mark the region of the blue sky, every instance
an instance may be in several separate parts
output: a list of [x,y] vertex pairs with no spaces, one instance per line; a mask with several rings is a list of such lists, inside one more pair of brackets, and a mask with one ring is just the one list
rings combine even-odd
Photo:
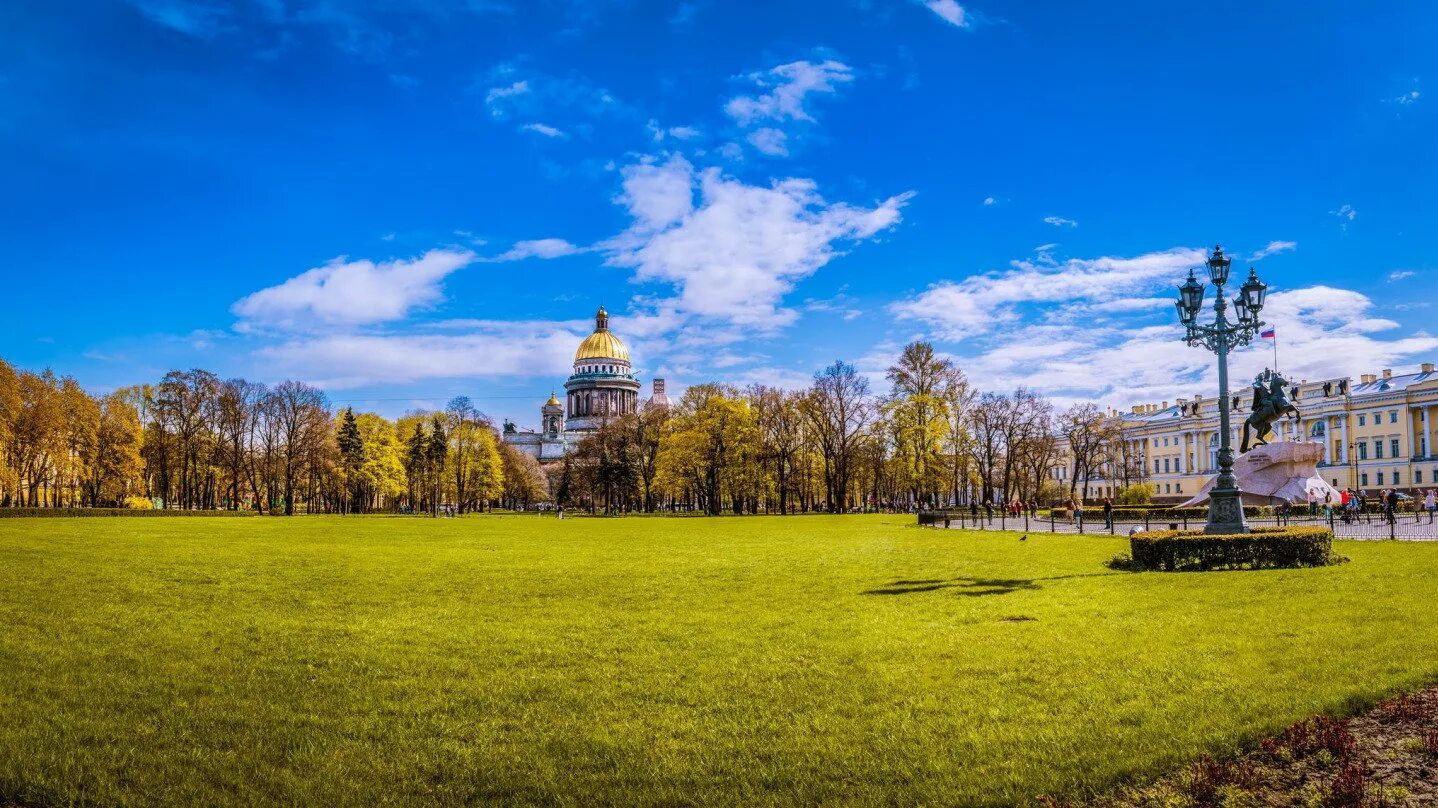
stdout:
[[[1438,360],[1431,302],[1438,296],[1435,203],[1438,7],[1425,3],[1192,4],[849,0],[750,3],[541,0],[134,0],[7,5],[0,13],[0,144],[7,163],[0,210],[5,358],[28,367],[53,366],[99,391],[193,365],[269,382],[292,376],[322,384],[336,401],[392,414],[467,393],[491,414],[530,423],[602,302],[645,378],[800,384],[818,367],[841,356],[878,375],[905,340],[929,337],[985,388],[1030,384],[1062,401],[1092,399],[1119,406],[1210,391],[1212,358],[1178,342],[1168,297],[1204,247],[1218,240],[1271,282],[1283,369],[1309,379]],[[1239,373],[1257,371],[1271,356],[1262,345],[1237,358]]]

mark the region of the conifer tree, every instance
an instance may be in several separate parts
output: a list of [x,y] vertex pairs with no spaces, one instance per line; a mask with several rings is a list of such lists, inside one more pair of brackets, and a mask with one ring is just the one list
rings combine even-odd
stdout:
[[342,476],[347,497],[344,506],[346,510],[363,510],[364,499],[360,493],[361,479],[361,471],[364,464],[364,444],[352,408],[345,408],[337,436],[337,441],[342,463]]

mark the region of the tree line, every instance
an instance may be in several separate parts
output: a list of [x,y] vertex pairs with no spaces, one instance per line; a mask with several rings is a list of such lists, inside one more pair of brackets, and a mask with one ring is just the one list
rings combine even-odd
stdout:
[[454,398],[442,411],[413,411],[397,419],[332,407],[322,390],[294,380],[269,386],[199,370],[169,372],[158,382],[92,396],[72,378],[15,369],[0,359],[0,506],[56,507],[112,506],[247,510],[263,513],[462,512],[498,507],[525,508],[542,504],[609,512],[687,510],[709,513],[785,513],[1071,499],[1112,466],[1118,426],[1092,404],[1080,404],[1059,413],[1048,399],[1023,387],[1007,393],[975,391],[961,370],[926,342],[909,343],[884,376],[886,390],[873,392],[869,378],[841,359],[819,371],[805,390],[709,383],[691,386],[671,407],[648,407],[606,420],[563,461],[547,465],[502,442],[492,422],[465,397]]
[[[1008,393],[976,391],[959,368],[924,341],[908,344],[884,376],[888,389],[875,393],[868,378],[842,359],[817,372],[808,389],[788,390],[762,385],[699,384],[688,388],[681,399],[666,409],[648,408],[608,420],[560,466],[553,490],[559,503],[603,511],[679,509],[710,513],[781,513],[958,505],[1040,500],[1050,502],[1075,498],[1110,465],[1118,426],[1093,404],[1079,404],[1060,412],[1044,397],[1022,387]],[[1061,465],[1067,470],[1061,482],[1053,471]],[[1077,439],[1078,452],[1066,450]]]
[[172,371],[155,384],[125,387],[105,395],[90,395],[73,378],[19,370],[0,359],[0,507],[152,506],[202,510],[250,510],[262,513],[403,511],[475,510],[502,504],[521,506],[547,499],[547,480],[535,460],[500,443],[491,422],[464,397],[454,398],[442,412],[413,412],[393,421],[376,414],[333,409],[322,391],[301,382],[285,381],[272,387],[240,379],[222,379],[206,370]]

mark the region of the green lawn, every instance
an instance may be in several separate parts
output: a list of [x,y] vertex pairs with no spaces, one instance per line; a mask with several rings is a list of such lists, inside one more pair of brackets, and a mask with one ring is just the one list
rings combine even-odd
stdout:
[[1126,545],[1112,538],[946,532],[911,527],[912,517],[553,520],[522,516],[449,520],[317,517],[288,519],[0,519],[0,804],[318,805],[481,803],[651,804],[714,803],[1014,804],[1045,792],[1071,795],[1160,772],[1204,753],[1220,753],[1315,711],[1348,709],[1438,676],[1438,544],[1341,543],[1352,563],[1318,570],[1173,574],[1112,572],[1102,563]]

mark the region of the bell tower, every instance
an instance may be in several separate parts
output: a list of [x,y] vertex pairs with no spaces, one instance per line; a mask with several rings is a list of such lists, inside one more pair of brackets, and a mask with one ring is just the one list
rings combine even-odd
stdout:
[[541,422],[543,426],[542,430],[546,439],[557,439],[564,430],[564,408],[553,391],[550,397],[541,410],[542,415]]

